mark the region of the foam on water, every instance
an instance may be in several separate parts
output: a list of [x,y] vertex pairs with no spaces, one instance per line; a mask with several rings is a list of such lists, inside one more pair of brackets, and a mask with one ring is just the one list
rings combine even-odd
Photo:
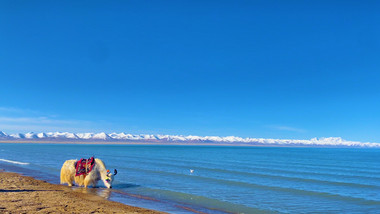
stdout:
[[31,163],[28,163],[17,161],[8,160],[4,159],[0,159],[0,161],[1,161],[14,164],[23,165],[27,165]]

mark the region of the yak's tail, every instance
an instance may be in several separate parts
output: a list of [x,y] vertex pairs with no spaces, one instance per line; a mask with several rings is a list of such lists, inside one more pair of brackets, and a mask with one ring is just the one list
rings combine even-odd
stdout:
[[60,184],[64,184],[65,183],[64,180],[65,180],[64,177],[64,165],[61,169],[60,176]]

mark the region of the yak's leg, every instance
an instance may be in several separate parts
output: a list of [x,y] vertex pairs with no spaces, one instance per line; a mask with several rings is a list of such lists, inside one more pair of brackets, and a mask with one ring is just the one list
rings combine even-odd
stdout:
[[73,186],[73,182],[71,181],[69,181],[68,184],[69,187]]
[[71,175],[67,181],[69,187],[70,185],[70,187],[74,185],[74,179]]
[[93,188],[97,186],[96,185],[97,181],[90,178],[93,178],[89,175],[85,177],[84,182],[84,186],[87,187],[91,185],[92,185]]
[[73,186],[73,178],[71,176],[65,175],[61,175],[61,181],[60,183],[62,184],[67,183],[69,187],[70,186]]
[[95,188],[97,183],[96,179],[95,181],[92,182],[93,189],[94,188]]
[[87,188],[87,186],[91,185],[90,184],[89,180],[87,179],[85,179],[84,182],[84,187]]

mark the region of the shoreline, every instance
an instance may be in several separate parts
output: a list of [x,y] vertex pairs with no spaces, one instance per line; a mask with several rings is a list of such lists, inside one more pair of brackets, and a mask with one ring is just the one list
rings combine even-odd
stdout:
[[59,213],[67,212],[74,213],[132,213],[155,214],[161,214],[165,212],[136,207],[113,201],[107,200],[107,199],[97,195],[88,193],[93,189],[89,188],[88,189],[75,187],[75,188],[57,184],[53,184],[14,172],[10,172],[0,169],[0,212],[3,213]]

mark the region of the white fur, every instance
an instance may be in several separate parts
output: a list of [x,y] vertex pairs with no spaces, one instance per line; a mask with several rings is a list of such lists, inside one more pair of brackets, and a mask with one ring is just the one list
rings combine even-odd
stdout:
[[104,184],[107,188],[112,188],[112,183],[114,178],[114,174],[110,173],[107,173],[107,170],[104,163],[99,159],[95,158],[95,164],[91,172],[86,175],[75,176],[75,167],[74,165],[77,160],[69,160],[65,161],[61,169],[60,182],[62,184],[66,183],[69,185],[67,186],[72,186],[74,181],[77,185],[86,187],[91,185],[94,187],[96,187],[98,180],[102,180]]

